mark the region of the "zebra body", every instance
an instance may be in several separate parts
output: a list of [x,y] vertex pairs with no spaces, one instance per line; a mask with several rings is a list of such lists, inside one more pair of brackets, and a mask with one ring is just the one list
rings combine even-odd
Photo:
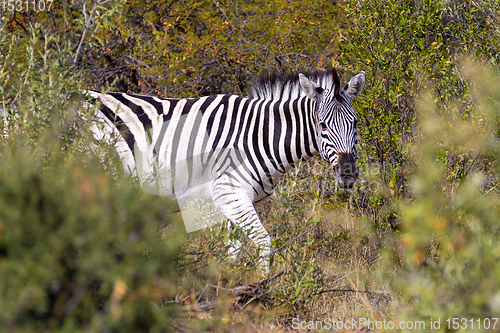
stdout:
[[88,95],[101,103],[91,128],[96,139],[113,142],[127,172],[139,178],[143,191],[170,196],[181,203],[200,196],[212,201],[232,224],[242,229],[261,248],[262,266],[267,270],[272,240],[258,217],[253,204],[271,195],[279,179],[299,161],[308,159],[319,153],[336,168],[340,186],[351,187],[357,175],[355,160],[356,131],[355,126],[356,116],[350,101],[363,90],[365,79],[364,71],[354,76],[348,84],[346,92],[340,89],[340,81],[335,70],[314,72],[306,76],[283,77],[268,75],[255,82],[249,97],[229,95],[216,95],[198,98],[180,99],[168,99],[120,93],[103,94],[88,90]]

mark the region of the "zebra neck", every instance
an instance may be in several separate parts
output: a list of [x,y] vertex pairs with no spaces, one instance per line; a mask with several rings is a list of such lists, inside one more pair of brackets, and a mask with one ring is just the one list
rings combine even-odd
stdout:
[[264,145],[271,139],[270,147],[274,147],[274,159],[273,164],[278,166],[277,171],[281,173],[287,172],[295,166],[300,160],[307,160],[317,154],[319,150],[317,140],[317,125],[316,102],[306,97],[302,97],[297,99],[289,101],[276,101],[270,102],[269,123],[269,138],[264,137]]

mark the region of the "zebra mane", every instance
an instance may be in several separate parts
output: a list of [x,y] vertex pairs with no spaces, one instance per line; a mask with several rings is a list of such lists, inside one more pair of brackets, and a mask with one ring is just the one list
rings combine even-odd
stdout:
[[[298,73],[290,73],[262,72],[257,78],[253,80],[252,85],[248,92],[249,98],[255,98],[271,100],[292,100],[306,95],[300,86]],[[323,88],[334,92],[335,96],[338,96],[340,91],[340,80],[335,68],[331,68],[326,70],[317,70],[310,72],[301,72],[312,81],[316,83]]]

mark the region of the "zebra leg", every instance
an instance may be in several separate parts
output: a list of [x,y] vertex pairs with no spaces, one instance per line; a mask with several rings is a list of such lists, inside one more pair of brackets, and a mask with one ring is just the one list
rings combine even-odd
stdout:
[[228,253],[229,258],[234,262],[236,262],[237,257],[241,249],[241,241],[235,237],[237,237],[240,235],[233,235],[234,231],[232,222],[228,219],[228,239],[229,237],[228,246],[229,246]]
[[261,222],[250,199],[244,198],[235,198],[231,196],[231,199],[221,203],[221,200],[214,199],[215,204],[234,226],[240,227],[259,248],[260,252],[259,266],[263,274],[267,275],[269,271],[269,265],[272,246],[271,239]]

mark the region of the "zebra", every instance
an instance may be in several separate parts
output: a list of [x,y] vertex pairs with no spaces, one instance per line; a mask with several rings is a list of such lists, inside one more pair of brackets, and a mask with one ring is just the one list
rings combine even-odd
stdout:
[[[103,93],[87,90],[90,105],[100,104],[95,113],[91,128],[94,138],[98,140],[110,140],[116,138],[113,143],[127,173],[138,177],[143,189],[162,188],[157,193],[182,201],[200,195],[212,201],[228,221],[229,228],[236,227],[243,231],[259,249],[260,265],[264,274],[268,272],[272,246],[271,238],[262,223],[253,205],[270,196],[281,177],[301,160],[307,160],[318,154],[333,166],[339,187],[351,188],[358,177],[358,169],[356,165],[357,117],[351,101],[363,91],[365,83],[365,72],[361,71],[350,79],[343,89],[336,68],[296,74],[279,74],[272,72],[261,75],[253,81],[247,97],[221,94],[195,98],[163,98],[123,93]],[[233,258],[239,253],[241,242],[230,239],[229,257]]]

